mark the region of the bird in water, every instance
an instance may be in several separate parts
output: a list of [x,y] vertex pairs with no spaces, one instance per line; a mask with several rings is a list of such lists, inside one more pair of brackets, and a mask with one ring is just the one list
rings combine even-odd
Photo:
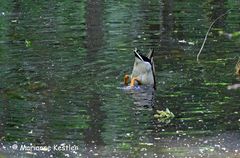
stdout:
[[240,75],[240,59],[239,59],[235,67],[236,71],[235,73],[237,74],[235,75]]
[[151,48],[147,56],[142,55],[138,49],[136,47],[134,50],[135,60],[131,76],[127,75],[124,76],[124,84],[127,85],[128,85],[128,81],[130,78],[130,86],[133,87],[136,83],[139,85],[149,85],[153,86],[154,89],[156,89],[155,70],[154,64],[153,57],[154,50],[152,49]]

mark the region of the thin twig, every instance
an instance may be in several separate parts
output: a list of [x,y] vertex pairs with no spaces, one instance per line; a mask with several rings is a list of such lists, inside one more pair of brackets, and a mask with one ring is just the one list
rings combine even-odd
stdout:
[[199,57],[204,46],[207,39],[207,37],[211,29],[215,22],[221,18],[222,17],[226,15],[231,9],[227,10],[224,14],[222,14],[213,21],[210,26],[205,36],[204,40],[200,49],[197,55],[197,62],[199,62]]

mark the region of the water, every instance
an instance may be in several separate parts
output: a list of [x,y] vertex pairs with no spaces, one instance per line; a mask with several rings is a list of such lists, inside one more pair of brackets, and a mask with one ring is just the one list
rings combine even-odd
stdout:
[[[0,157],[187,157],[239,157],[240,122],[239,113],[239,90],[228,90],[226,86],[239,83],[239,79],[234,75],[234,69],[239,53],[239,39],[229,39],[218,32],[232,33],[239,30],[239,3],[235,1],[196,1],[188,2],[167,0],[157,1],[101,1],[87,0],[71,2],[57,1],[35,2],[13,1],[2,1],[0,6],[0,68]],[[133,89],[129,89],[122,84],[124,75],[131,73],[134,60],[132,50],[136,47],[145,52],[150,48],[155,48],[154,60],[156,68],[157,90],[146,87],[137,87]],[[231,12],[215,24],[209,36],[200,58],[200,63],[196,63],[196,56],[208,28],[211,22],[230,8],[234,8]],[[157,110],[165,110],[167,107],[176,117],[167,122],[159,122],[154,116]],[[54,150],[54,144],[61,147],[69,145],[74,149]],[[38,150],[36,147],[50,146],[50,148]],[[20,150],[24,145],[35,148]]]

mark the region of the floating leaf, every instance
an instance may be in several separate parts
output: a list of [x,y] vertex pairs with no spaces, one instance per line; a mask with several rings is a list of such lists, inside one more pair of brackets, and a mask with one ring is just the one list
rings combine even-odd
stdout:
[[172,120],[171,119],[175,117],[175,115],[167,108],[166,107],[166,111],[163,111],[157,110],[157,112],[158,113],[154,114],[154,117],[158,119],[159,122],[168,123]]
[[28,90],[34,92],[32,91],[36,91],[47,88],[47,84],[44,82],[38,81],[34,81],[36,82],[27,82],[21,85],[25,85],[26,86]]
[[225,86],[229,84],[227,83],[218,83],[210,82],[206,82],[205,85],[210,86]]
[[236,37],[240,36],[240,31],[232,33],[233,38],[234,37]]
[[30,47],[31,45],[31,41],[27,40],[25,40],[25,43],[26,47]]
[[18,90],[7,90],[5,93],[8,98],[15,99],[24,100],[25,98],[25,96],[21,94]]
[[153,146],[153,143],[139,143],[140,145],[147,146]]
[[118,145],[118,149],[119,148],[126,150],[130,149],[131,147],[132,146],[128,143],[122,143]]

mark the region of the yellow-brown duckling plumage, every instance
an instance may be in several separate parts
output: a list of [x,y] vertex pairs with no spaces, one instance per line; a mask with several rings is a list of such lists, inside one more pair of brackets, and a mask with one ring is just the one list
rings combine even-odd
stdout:
[[236,75],[240,75],[240,59],[239,59],[235,67],[235,69],[236,71],[235,70]]

